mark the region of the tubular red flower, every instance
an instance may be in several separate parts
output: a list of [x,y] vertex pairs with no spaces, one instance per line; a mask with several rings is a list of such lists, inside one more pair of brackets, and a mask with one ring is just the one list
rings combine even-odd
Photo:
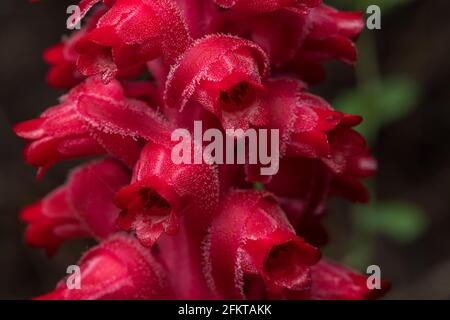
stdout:
[[[367,201],[368,197],[367,191],[360,180],[372,176],[376,169],[376,162],[370,155],[363,137],[351,128],[362,121],[361,117],[349,115],[334,111],[330,105],[324,100],[307,92],[303,84],[295,80],[279,79],[269,81],[269,93],[268,102],[270,113],[270,127],[279,129],[281,140],[280,150],[282,156],[301,158],[319,159],[334,173],[332,185],[337,185],[335,194],[343,195],[355,201]],[[250,178],[257,179],[257,177],[250,176]]]
[[308,27],[309,33],[303,37],[304,40],[291,63],[286,65],[286,69],[296,69],[304,80],[311,83],[317,83],[323,79],[325,72],[322,64],[326,61],[336,59],[348,64],[352,65],[356,62],[357,56],[357,50],[354,42],[357,38],[364,27],[363,14],[359,12],[343,12],[325,5],[321,5],[311,10],[305,23]]
[[192,219],[196,219],[198,224],[206,223],[217,205],[219,196],[219,186],[218,173],[216,167],[203,164],[176,164],[172,161],[170,148],[149,143],[144,148],[134,170],[132,182],[129,186],[123,188],[116,194],[115,201],[117,206],[123,209],[117,223],[123,230],[135,232],[137,237],[144,246],[152,246],[163,232],[172,235],[177,233],[179,228],[179,217],[186,213],[190,214]]
[[93,29],[98,20],[104,12],[102,9],[94,13],[89,19],[87,23],[81,29],[74,32],[67,38],[62,41],[58,44],[47,49],[44,53],[43,57],[46,62],[52,66],[47,75],[47,81],[49,85],[58,88],[70,88],[83,81],[85,77],[76,69],[76,64],[79,54],[74,50],[77,43],[88,31]]
[[64,98],[60,105],[50,108],[38,118],[20,123],[15,127],[15,131],[18,136],[27,139],[29,143],[25,149],[25,157],[27,162],[41,168],[40,172],[44,171],[47,167],[59,161],[76,157],[109,153],[131,166],[136,162],[142,146],[136,138],[151,139],[160,142],[163,136],[166,140],[170,132],[161,117],[144,103],[139,101],[127,98],[118,82],[112,82],[106,85],[96,78],[90,78],[70,91]]
[[212,35],[197,41],[193,45],[172,68],[167,80],[164,98],[168,107],[178,108],[182,110],[190,103],[198,103],[219,118],[225,128],[248,128],[250,124],[262,124],[266,120],[260,97],[260,93],[263,88],[262,81],[268,74],[268,60],[263,51],[253,43],[239,38],[223,35]]
[[81,259],[78,264],[81,272],[80,276],[82,280],[80,289],[72,290],[68,288],[65,280],[61,281],[53,291],[36,299],[43,300],[103,300],[134,299],[138,300],[151,299],[167,299],[174,298],[168,277],[164,268],[152,255],[149,250],[144,249],[135,238],[124,235],[115,235],[88,251]]
[[327,133],[336,127],[343,115],[333,110],[331,106],[322,99],[307,92],[303,84],[297,81],[288,79],[278,79],[269,82],[269,95],[267,103],[270,109],[270,127],[280,129],[281,144],[280,148],[282,155],[313,158],[317,158],[328,155],[330,151],[328,142]]
[[329,133],[339,125],[346,115],[339,112],[334,111],[330,105],[322,99],[307,92],[303,84],[297,81],[289,79],[276,79],[268,82],[269,92],[267,100],[267,104],[270,111],[270,127],[280,130],[281,143],[280,148],[282,156],[290,156],[312,158],[325,158],[329,156],[331,151],[329,137]]
[[90,163],[79,168],[72,172],[66,184],[54,191],[41,201],[26,208],[22,211],[21,218],[29,224],[25,236],[27,243],[33,246],[45,248],[48,255],[53,255],[63,241],[73,238],[90,237],[101,240],[116,232],[115,222],[120,210],[112,204],[113,197],[115,192],[129,182],[130,174],[121,164],[111,159],[106,159]]
[[49,48],[44,53],[44,60],[52,66],[47,75],[47,82],[50,86],[58,88],[70,88],[81,82],[85,78],[76,68],[77,53],[75,52],[74,45],[86,30],[82,29],[74,33],[67,40]]
[[[262,13],[257,10],[252,10],[250,15],[231,12],[224,12],[215,20],[219,21],[211,26],[215,32],[231,33],[251,39],[264,49],[270,57],[270,61],[277,73],[297,73],[305,82],[314,83],[323,80],[325,71],[322,64],[326,61],[336,59],[352,65],[357,59],[357,52],[354,42],[365,25],[360,12],[343,12],[325,5],[320,5],[316,3],[311,5],[309,10],[301,10],[294,7],[276,6],[276,10]],[[257,2],[242,1],[242,5],[253,4]],[[264,9],[258,1],[257,5]]]
[[117,0],[107,12],[99,20],[95,29],[86,34],[76,45],[76,49],[80,54],[77,65],[80,71],[87,76],[100,74],[104,82],[110,82],[120,70],[143,66],[148,61],[162,56],[168,65],[172,64],[183,51],[187,48],[191,41],[185,22],[177,5],[171,0],[158,0],[154,1],[144,0]]
[[[314,265],[321,258],[318,250],[305,242],[302,238],[296,236],[285,215],[276,203],[270,194],[256,191],[233,191],[227,195],[212,222],[209,234],[205,241],[205,269],[208,273],[211,287],[226,298],[239,299],[243,298],[280,297],[285,290],[296,291],[302,291],[308,289],[310,285],[310,266]],[[255,289],[262,285],[263,290],[257,290],[259,295],[254,297]]]
[[[102,8],[93,12],[86,24],[81,29],[74,32],[60,43],[47,49],[44,53],[44,59],[51,67],[47,75],[47,81],[49,85],[53,87],[69,89],[81,82],[85,79],[85,76],[79,72],[76,65],[79,55],[75,48],[80,40],[90,31],[94,29],[99,19],[106,11],[106,10]],[[117,78],[128,78],[138,76],[144,69],[140,66],[136,67],[124,68],[118,71]]]
[[[369,195],[367,189],[361,181],[361,179],[372,176],[377,170],[377,162],[371,155],[367,148],[358,151],[347,157],[347,161],[344,165],[344,168],[342,172],[333,177],[330,194],[336,196],[344,197],[352,201],[359,202],[369,202]],[[336,157],[340,155],[337,153]],[[346,154],[343,151],[342,154]]]

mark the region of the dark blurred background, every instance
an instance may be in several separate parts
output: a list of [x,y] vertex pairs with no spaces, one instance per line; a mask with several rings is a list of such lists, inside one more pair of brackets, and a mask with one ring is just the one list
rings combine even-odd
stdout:
[[[382,30],[365,30],[359,41],[360,59],[356,71],[339,63],[329,63],[327,83],[313,89],[335,104],[336,109],[364,115],[367,123],[359,129],[367,136],[379,163],[379,173],[368,184],[374,200],[367,206],[354,205],[341,201],[332,201],[326,223],[330,233],[331,242],[325,249],[326,254],[364,272],[368,265],[375,264],[381,267],[382,277],[390,281],[393,287],[386,299],[450,299],[450,142],[450,62],[450,0],[324,0],[342,9],[359,9],[378,3],[382,9]],[[59,279],[64,276],[67,265],[75,263],[90,243],[77,241],[64,246],[51,261],[42,251],[27,247],[23,241],[24,224],[17,219],[20,208],[37,200],[64,181],[66,173],[76,162],[65,163],[52,168],[40,183],[34,180],[35,169],[23,164],[22,156],[23,142],[13,135],[11,128],[17,122],[37,116],[47,107],[55,104],[62,92],[47,87],[44,80],[47,68],[41,57],[42,50],[58,41],[65,32],[66,7],[76,1],[64,0],[47,0],[32,6],[24,0],[0,0],[0,7],[0,205],[0,299],[28,298],[51,290]]]

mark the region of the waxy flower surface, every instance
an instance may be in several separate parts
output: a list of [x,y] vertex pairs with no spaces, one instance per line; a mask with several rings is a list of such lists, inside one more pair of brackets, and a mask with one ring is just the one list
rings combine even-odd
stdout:
[[[359,202],[368,202],[368,193],[361,180],[374,174],[376,166],[363,137],[353,129],[362,121],[361,117],[338,112],[324,99],[309,92],[309,85],[325,78],[323,63],[331,59],[353,64],[357,57],[355,42],[363,26],[361,13],[341,12],[317,0],[81,0],[79,4],[84,21],[82,28],[45,52],[44,58],[51,65],[47,80],[51,86],[68,89],[57,105],[49,108],[38,117],[15,125],[16,134],[27,141],[24,153],[26,162],[38,168],[38,177],[42,177],[49,167],[63,160],[86,157],[98,157],[71,171],[66,183],[38,202],[23,209],[21,217],[28,225],[25,236],[27,244],[44,249],[51,256],[68,239],[91,237],[100,243],[84,254],[78,264],[81,270],[82,287],[71,291],[63,279],[52,292],[41,295],[37,299],[366,299],[378,297],[387,288],[368,289],[365,276],[322,257],[319,247],[328,241],[322,222],[329,198],[338,196]],[[213,163],[196,158],[196,152],[184,156],[193,162],[179,163],[173,160],[174,147],[178,141],[171,135],[177,128],[201,137],[209,128],[225,135],[232,129],[242,133],[227,139],[243,141],[233,152],[244,152],[245,160],[252,156],[246,129],[277,130],[279,134],[278,170],[272,175],[262,176],[259,169],[264,163]],[[188,141],[193,150],[203,149],[208,141]],[[202,121],[201,132],[194,132],[194,121]],[[260,147],[274,141],[255,139]]]

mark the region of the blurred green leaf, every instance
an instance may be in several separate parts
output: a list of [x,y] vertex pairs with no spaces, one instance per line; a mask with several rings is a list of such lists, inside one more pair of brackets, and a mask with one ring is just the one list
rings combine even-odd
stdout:
[[374,247],[370,239],[366,238],[357,238],[352,241],[350,248],[346,255],[341,259],[341,263],[360,271],[364,272],[367,265],[369,265],[373,255],[373,249]]
[[419,93],[419,88],[414,82],[406,78],[396,77],[392,77],[381,81],[373,81],[359,88],[350,90],[338,97],[334,102],[334,106],[339,110],[346,113],[362,115],[365,120],[357,129],[360,132],[372,143],[381,127],[404,117],[415,105],[418,99]]
[[265,187],[263,183],[262,183],[257,182],[253,184],[253,188],[256,190],[265,190]]
[[390,201],[388,202],[381,202],[371,206],[358,206],[355,212],[355,221],[357,227],[371,233],[383,234],[393,239],[402,243],[409,243],[420,237],[427,228],[428,222],[425,212],[418,206],[412,203],[401,201]]

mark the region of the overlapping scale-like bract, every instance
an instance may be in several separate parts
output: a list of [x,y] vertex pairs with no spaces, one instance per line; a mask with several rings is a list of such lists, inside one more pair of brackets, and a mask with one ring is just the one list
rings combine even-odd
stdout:
[[112,159],[104,159],[84,165],[72,172],[66,184],[54,191],[45,198],[34,204],[27,207],[22,211],[21,218],[29,224],[26,233],[26,241],[31,245],[45,248],[48,254],[52,255],[65,240],[78,237],[91,237],[100,240],[104,239],[118,231],[115,222],[119,214],[119,209],[111,203],[115,193],[130,181],[130,172],[120,163]]

